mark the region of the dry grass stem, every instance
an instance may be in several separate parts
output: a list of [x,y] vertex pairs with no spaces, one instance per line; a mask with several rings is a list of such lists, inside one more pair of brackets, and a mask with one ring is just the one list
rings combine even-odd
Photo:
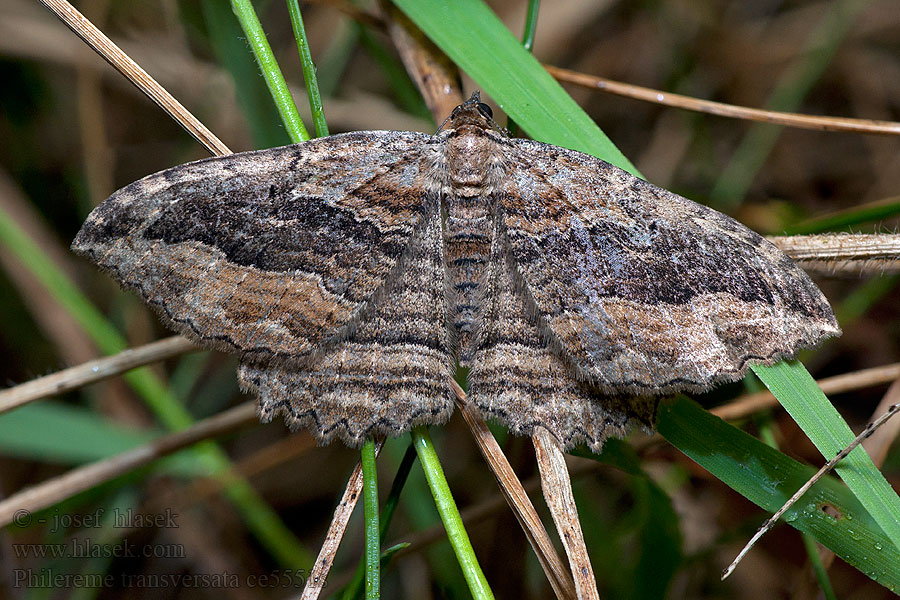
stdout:
[[33,513],[53,505],[86,490],[146,465],[155,460],[196,443],[228,432],[256,421],[256,403],[248,402],[201,421],[186,430],[166,435],[149,443],[109,458],[74,469],[65,474],[22,491],[0,502],[0,527],[10,524],[15,517],[25,511]]
[[815,116],[758,109],[710,101],[615,81],[548,65],[544,65],[548,72],[559,81],[571,83],[584,87],[601,90],[618,95],[648,102],[726,117],[777,124],[792,127],[824,131],[836,131],[888,135],[900,135],[900,123],[887,121],[838,117]]
[[808,272],[824,274],[883,274],[900,272],[900,234],[855,234],[842,233],[838,234],[804,235],[773,237],[767,238]]
[[534,551],[543,569],[554,592],[558,598],[576,598],[576,592],[573,581],[557,552],[522,484],[480,414],[467,402],[465,393],[456,382],[451,380],[451,385],[456,396],[457,405],[478,446],[481,453],[494,475],[505,498],[516,517]]
[[39,0],[79,37],[158,105],[211,153],[218,156],[230,154],[231,150],[122,50],[69,3],[64,0]]
[[600,600],[592,567],[585,543],[571,487],[569,475],[563,452],[558,440],[544,427],[536,427],[532,438],[540,474],[544,498],[555,522],[559,536],[567,553],[579,600],[592,599]]
[[[313,600],[318,598],[327,581],[327,577],[342,539],[351,515],[361,495],[363,487],[363,476],[361,462],[357,464],[350,476],[344,492],[340,501],[336,507],[333,517],[315,562],[308,577],[301,596],[301,600]],[[384,439],[376,440],[375,449],[377,459],[383,446]]]
[[0,414],[21,406],[35,400],[54,395],[65,393],[120,374],[132,369],[194,351],[203,350],[182,336],[173,336],[165,339],[122,351],[117,354],[93,360],[0,391]]

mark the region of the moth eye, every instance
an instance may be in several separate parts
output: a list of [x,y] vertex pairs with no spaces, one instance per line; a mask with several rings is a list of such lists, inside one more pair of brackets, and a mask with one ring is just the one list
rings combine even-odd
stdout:
[[491,120],[493,115],[491,107],[483,103],[478,102],[477,107],[478,111],[484,116]]

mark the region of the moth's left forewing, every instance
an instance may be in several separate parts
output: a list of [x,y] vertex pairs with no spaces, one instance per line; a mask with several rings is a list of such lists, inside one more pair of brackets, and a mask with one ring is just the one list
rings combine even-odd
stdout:
[[198,161],[153,174],[116,192],[91,213],[72,247],[108,271],[125,286],[138,290],[169,326],[195,340],[224,350],[267,359],[289,360],[307,355],[333,340],[341,340],[394,276],[426,214],[427,194],[420,183],[429,136],[408,132],[361,132],[322,138],[301,144]]
[[584,154],[528,140],[509,140],[506,160],[510,175],[499,197],[505,236],[523,288],[545,333],[578,373],[609,394],[654,394],[705,389],[717,382],[741,378],[751,361],[770,363],[840,332],[831,309],[821,292],[804,272],[766,240],[729,217],[654,186],[596,158]]

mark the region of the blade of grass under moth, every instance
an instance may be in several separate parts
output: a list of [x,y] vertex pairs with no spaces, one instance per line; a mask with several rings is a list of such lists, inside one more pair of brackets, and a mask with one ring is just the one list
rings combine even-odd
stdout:
[[243,38],[241,30],[229,5],[219,0],[203,0],[200,5],[210,44],[219,64],[227,70],[234,82],[234,94],[241,113],[247,122],[255,148],[268,148],[289,144],[291,140],[278,118],[278,109],[271,101],[271,96],[263,79],[258,76],[259,70],[258,64],[247,50],[247,45]]
[[[415,446],[410,445],[404,454],[396,473],[389,493],[384,503],[379,521],[380,525],[380,533],[379,537],[380,543],[384,544],[389,526],[399,501],[400,494],[406,483],[416,456]],[[353,577],[344,589],[341,595],[342,600],[352,600],[361,596],[365,573],[365,563],[361,561]],[[382,554],[382,566],[386,566],[386,561],[393,553],[386,549]]]
[[375,442],[370,438],[364,442],[361,452],[361,460],[363,475],[364,510],[365,530],[365,594],[366,600],[377,600],[380,596],[380,529],[379,524],[377,474],[375,459]]
[[[529,52],[533,51],[534,42],[537,26],[540,4],[540,0],[529,0],[528,7],[522,40],[522,45],[525,50]],[[515,121],[510,118],[507,124],[507,130],[512,137],[516,137],[519,129]]]
[[293,143],[297,143],[309,140],[310,136],[304,125],[279,67],[266,38],[260,22],[254,10],[250,0],[231,0],[234,13],[247,37],[248,43],[259,65],[264,78],[277,107],[283,123]]
[[477,600],[493,599],[493,595],[478,562],[440,464],[428,431],[426,427],[420,426],[413,429],[411,433],[414,445],[452,547],[462,570],[472,596]]

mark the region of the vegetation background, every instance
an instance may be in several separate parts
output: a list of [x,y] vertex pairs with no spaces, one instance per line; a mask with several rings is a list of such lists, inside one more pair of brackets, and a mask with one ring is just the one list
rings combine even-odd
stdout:
[[[533,52],[542,62],[658,89],[736,104],[815,114],[897,120],[900,107],[900,15],[893,0],[792,2],[605,2],[575,0],[542,5]],[[0,0],[0,210],[111,319],[132,347],[167,335],[137,300],[66,250],[90,208],[122,185],[161,169],[206,156],[205,151],[34,1]],[[0,597],[122,597],[144,577],[172,574],[234,574],[243,587],[195,589],[168,585],[152,590],[159,597],[277,598],[296,594],[297,578],[250,532],[246,521],[191,455],[181,455],[77,495],[37,516],[47,523],[3,529]],[[570,93],[650,181],[730,214],[759,232],[777,234],[827,213],[898,199],[900,157],[897,138],[787,129],[764,135],[748,123],[691,113],[571,87]],[[795,529],[782,525],[766,537],[728,582],[717,576],[766,515],[667,444],[652,444],[640,450],[641,466],[652,479],[573,458],[573,485],[602,596],[624,598],[648,595],[641,583],[655,577],[671,598],[788,598],[810,593],[805,546]],[[76,5],[236,151],[289,142],[227,2],[89,0]],[[146,440],[163,429],[126,382],[116,379],[0,416],[0,491],[6,496]],[[433,131],[436,127],[379,27],[349,18],[335,1],[302,7],[331,131],[394,129]],[[290,435],[280,423],[245,427],[220,442],[234,465],[306,550],[295,555],[301,567],[311,563],[358,452],[336,444],[318,449],[306,433]],[[458,505],[474,517],[466,527],[496,597],[548,598],[550,589],[461,420],[432,432]],[[101,355],[95,341],[14,256],[7,236],[0,248],[0,381],[12,385]],[[817,378],[900,361],[897,278],[818,278],[846,333],[804,362]],[[387,540],[413,543],[394,557],[382,578],[385,597],[469,597],[420,470],[413,467]],[[232,356],[200,352],[152,368],[196,420],[248,400],[237,391]],[[285,5],[271,1],[254,4],[302,111],[302,75]],[[742,425],[802,461],[820,465],[822,458],[784,411],[774,410]],[[24,589],[20,577],[28,573],[110,574],[112,583],[97,590]],[[892,597],[890,591],[838,560],[828,573],[838,598]],[[831,398],[855,430],[868,422],[886,387],[879,386]],[[349,579],[363,551],[359,508],[325,591],[332,594]],[[34,550],[59,543],[73,550],[86,539],[101,550],[126,543],[160,556],[37,557]],[[536,474],[530,442],[494,430],[523,481]],[[379,461],[383,492],[389,487],[409,441],[390,441]],[[489,5],[517,36],[523,30],[525,3],[498,1]],[[130,514],[174,516],[175,527],[110,522],[109,516]],[[886,210],[879,223],[856,223],[853,231],[896,230],[896,211]],[[740,384],[699,399],[710,407],[740,394]],[[55,523],[99,513],[100,526],[54,527]],[[896,488],[900,459],[895,451],[888,455],[882,470]]]

